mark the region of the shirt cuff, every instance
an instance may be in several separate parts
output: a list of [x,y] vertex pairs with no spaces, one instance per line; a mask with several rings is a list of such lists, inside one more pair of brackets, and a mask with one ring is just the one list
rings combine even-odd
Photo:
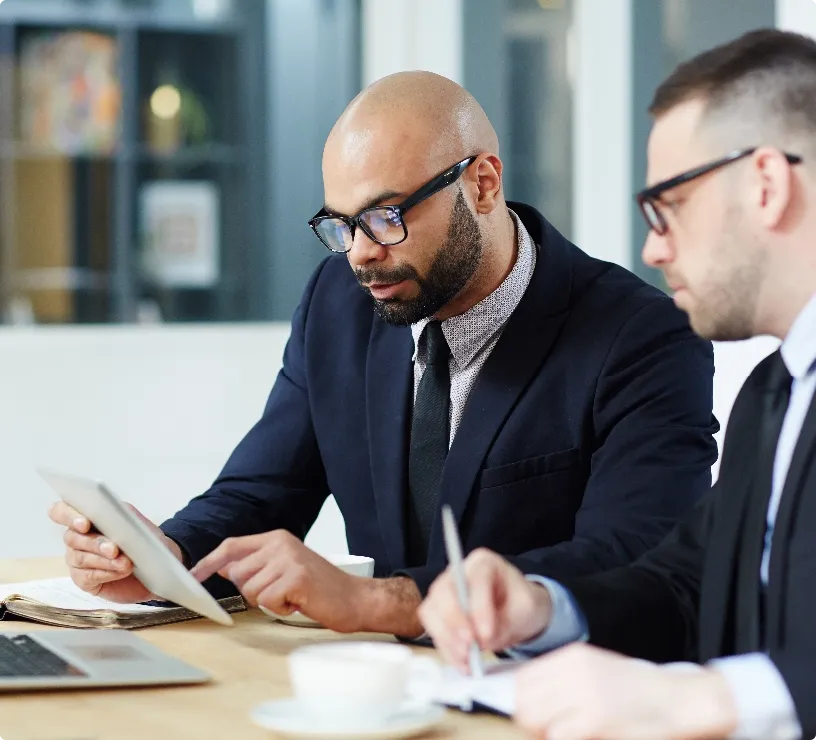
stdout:
[[548,590],[552,606],[552,615],[548,626],[538,635],[527,641],[506,650],[507,654],[516,659],[529,658],[560,647],[572,642],[588,640],[589,634],[586,619],[569,590],[554,580],[536,575],[528,575],[525,579]]
[[739,726],[730,738],[742,740],[798,740],[802,732],[797,716],[795,706],[784,680],[771,660],[763,653],[752,653],[712,660],[706,665],[716,670],[725,677],[737,706]]

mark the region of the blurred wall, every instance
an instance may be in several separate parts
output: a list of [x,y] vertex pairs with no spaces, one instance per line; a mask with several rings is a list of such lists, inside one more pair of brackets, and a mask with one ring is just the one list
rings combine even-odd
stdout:
[[[0,521],[0,558],[57,555],[63,551],[59,529],[47,520],[46,509],[55,496],[34,471],[39,464],[105,480],[118,495],[136,505],[154,522],[163,520],[208,487],[237,443],[259,417],[279,368],[289,328],[284,324],[142,329],[138,328],[0,331],[0,360],[4,381],[0,386],[0,464],[4,513]],[[724,426],[736,393],[753,366],[777,346],[776,340],[761,338],[750,341],[717,345],[714,412]],[[328,500],[306,542],[320,552],[347,552],[343,522],[333,498]],[[721,444],[723,430],[716,437]]]
[[[3,381],[0,385],[0,460],[3,512],[0,522],[0,558],[59,554],[62,548],[59,530],[47,520],[46,509],[55,496],[34,471],[39,464],[105,480],[118,495],[136,505],[153,521],[160,522],[209,487],[236,444],[260,416],[280,365],[290,326],[281,324],[143,328],[139,327],[0,330],[0,363]],[[307,542],[323,552],[347,551],[342,519],[331,498]]]
[[812,0],[776,0],[776,25],[781,28],[806,34],[816,37],[816,3]]

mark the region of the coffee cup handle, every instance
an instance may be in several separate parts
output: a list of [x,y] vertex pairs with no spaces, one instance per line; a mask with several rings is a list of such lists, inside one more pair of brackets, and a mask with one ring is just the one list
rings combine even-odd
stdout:
[[409,666],[409,676],[408,680],[407,705],[426,705],[434,702],[439,694],[442,686],[443,678],[443,671],[438,661],[433,658],[424,656],[412,656]]

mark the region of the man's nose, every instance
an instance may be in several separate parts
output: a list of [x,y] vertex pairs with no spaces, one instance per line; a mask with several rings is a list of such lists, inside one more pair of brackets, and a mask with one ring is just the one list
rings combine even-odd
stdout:
[[642,258],[644,263],[648,266],[656,268],[671,261],[673,252],[671,247],[669,235],[659,235],[652,228],[648,234],[642,250]]
[[361,268],[373,261],[381,261],[387,254],[387,248],[371,239],[364,230],[358,227],[355,231],[351,249],[347,254],[351,266],[355,268]]

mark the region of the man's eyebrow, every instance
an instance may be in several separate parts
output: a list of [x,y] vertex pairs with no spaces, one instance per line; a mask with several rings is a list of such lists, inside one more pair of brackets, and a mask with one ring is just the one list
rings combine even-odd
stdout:
[[[360,209],[360,211],[379,205],[384,201],[402,197],[404,194],[396,191],[385,191],[370,199],[364,203]],[[329,204],[324,203],[323,210],[330,215],[345,215],[327,205]]]

